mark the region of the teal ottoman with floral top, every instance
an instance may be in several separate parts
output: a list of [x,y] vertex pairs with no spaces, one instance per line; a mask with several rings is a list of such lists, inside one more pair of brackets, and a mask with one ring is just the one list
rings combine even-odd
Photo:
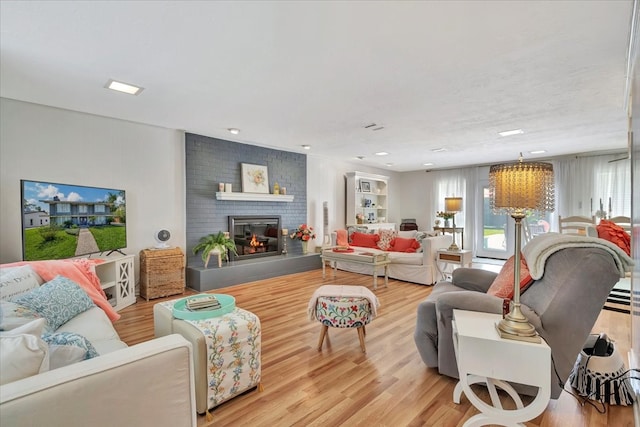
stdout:
[[329,327],[340,328],[357,328],[361,349],[366,352],[364,337],[366,333],[365,326],[370,323],[376,314],[376,310],[379,305],[377,297],[367,287],[357,286],[335,285],[325,285],[316,290],[309,303],[309,314],[310,320],[317,320],[322,324],[318,346],[320,351]]

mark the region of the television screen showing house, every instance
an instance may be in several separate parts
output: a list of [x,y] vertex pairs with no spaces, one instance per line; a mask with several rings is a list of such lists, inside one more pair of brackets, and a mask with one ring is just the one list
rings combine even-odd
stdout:
[[21,180],[22,212],[23,259],[27,261],[37,260],[70,258],[94,253],[114,251],[126,247],[126,199],[124,190],[63,184],[47,182]]

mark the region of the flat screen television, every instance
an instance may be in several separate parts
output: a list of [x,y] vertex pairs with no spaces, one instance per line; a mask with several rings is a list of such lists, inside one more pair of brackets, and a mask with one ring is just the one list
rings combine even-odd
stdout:
[[96,253],[117,251],[127,246],[126,231],[126,199],[124,190],[74,185],[37,181],[21,180],[22,214],[22,238],[23,260],[27,261],[71,258]]

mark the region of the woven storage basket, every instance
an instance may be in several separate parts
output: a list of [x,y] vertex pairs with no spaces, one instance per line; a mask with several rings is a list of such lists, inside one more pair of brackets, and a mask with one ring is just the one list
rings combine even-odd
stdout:
[[185,258],[181,248],[172,248],[170,249],[145,249],[140,252],[140,295],[147,300],[157,298],[184,293],[185,287]]

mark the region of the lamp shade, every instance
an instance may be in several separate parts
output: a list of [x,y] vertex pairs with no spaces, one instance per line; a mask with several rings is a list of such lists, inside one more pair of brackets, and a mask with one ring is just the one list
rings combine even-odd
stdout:
[[460,197],[446,197],[445,200],[445,211],[448,212],[458,212],[462,211],[462,200],[464,200]]
[[524,162],[520,161],[516,163],[496,165],[491,166],[489,174],[490,184],[490,206],[494,213],[503,214],[510,214],[526,210],[545,211],[553,211],[555,207],[554,180],[553,167],[550,163],[534,162]]

